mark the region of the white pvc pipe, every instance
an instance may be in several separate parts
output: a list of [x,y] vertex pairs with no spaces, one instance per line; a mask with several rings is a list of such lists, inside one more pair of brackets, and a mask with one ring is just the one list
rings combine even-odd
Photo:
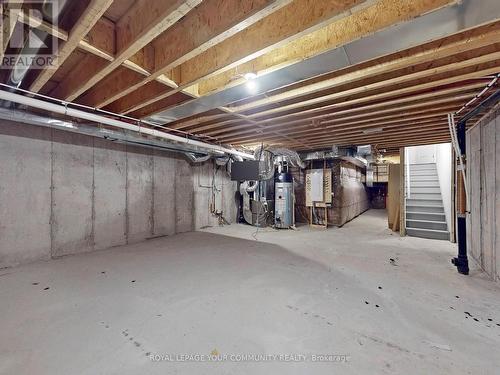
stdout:
[[253,155],[235,150],[216,145],[195,140],[185,137],[178,136],[153,129],[143,127],[118,120],[83,111],[58,104],[51,103],[37,99],[28,97],[10,92],[0,90],[0,99],[17,103],[44,110],[82,119],[97,123],[105,124],[111,126],[152,136],[165,139],[176,142],[195,146],[223,154],[229,154],[239,156],[246,159],[254,159]]

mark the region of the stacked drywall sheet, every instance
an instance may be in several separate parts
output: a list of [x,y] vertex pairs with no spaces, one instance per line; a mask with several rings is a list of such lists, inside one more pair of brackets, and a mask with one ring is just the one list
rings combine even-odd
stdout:
[[[331,203],[326,203],[328,220],[328,225],[341,226],[368,209],[370,204],[366,188],[364,184],[364,169],[349,162],[344,160],[333,159],[326,162],[325,169],[331,173]],[[308,171],[296,169],[293,172],[295,186],[296,208],[296,221],[305,223],[310,222],[311,206],[308,196],[307,181]],[[313,218],[314,222],[324,224],[324,204],[320,203],[313,206]],[[317,165],[313,167],[323,167],[323,161]],[[314,170],[318,168],[310,168]]]

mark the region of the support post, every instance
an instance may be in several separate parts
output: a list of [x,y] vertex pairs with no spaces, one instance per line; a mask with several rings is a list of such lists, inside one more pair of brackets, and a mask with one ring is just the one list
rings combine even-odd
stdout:
[[[462,171],[459,170],[457,177],[457,187],[456,191],[458,197],[457,201],[458,205],[457,210],[457,232],[458,256],[452,259],[452,263],[457,267],[457,271],[462,274],[467,275],[469,274],[469,270],[467,252],[466,222],[467,204],[465,194],[465,187],[463,179],[461,175]],[[457,155],[458,157],[462,157],[463,161],[465,159],[466,141],[466,120],[464,121],[460,121],[457,125],[457,139],[462,155]],[[457,169],[461,168],[458,164]],[[464,167],[466,165],[464,161]]]

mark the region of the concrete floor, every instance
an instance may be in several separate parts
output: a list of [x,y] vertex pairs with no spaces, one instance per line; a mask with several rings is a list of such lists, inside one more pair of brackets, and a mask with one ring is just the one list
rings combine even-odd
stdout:
[[[384,211],[371,210],[341,228],[324,230],[302,227],[297,231],[262,230],[253,238],[255,227],[235,225],[161,238],[100,252],[73,256],[0,271],[0,374],[121,374],[382,374],[497,374],[500,364],[500,287],[476,270],[468,277],[458,275],[449,261],[456,249],[448,242],[396,236],[385,229]],[[222,362],[183,361],[175,355],[211,353],[222,355],[258,354],[307,355],[306,361],[238,362],[236,356]],[[347,362],[312,362],[310,354],[347,355]],[[175,361],[153,361],[151,355],[166,355]]]

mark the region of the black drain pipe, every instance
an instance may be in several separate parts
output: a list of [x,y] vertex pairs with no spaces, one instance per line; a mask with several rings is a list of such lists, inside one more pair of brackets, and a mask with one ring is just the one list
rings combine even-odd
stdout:
[[[466,226],[466,220],[467,210],[461,213],[457,213],[457,232],[458,252],[458,256],[452,259],[452,263],[457,267],[457,271],[462,274],[467,275],[469,274],[469,266],[468,266]],[[475,108],[464,116],[459,120],[456,127],[458,144],[462,154],[461,156],[464,160],[466,156],[466,122],[481,112],[480,111],[487,107],[495,105],[500,99],[500,90],[498,90],[482,102]]]

